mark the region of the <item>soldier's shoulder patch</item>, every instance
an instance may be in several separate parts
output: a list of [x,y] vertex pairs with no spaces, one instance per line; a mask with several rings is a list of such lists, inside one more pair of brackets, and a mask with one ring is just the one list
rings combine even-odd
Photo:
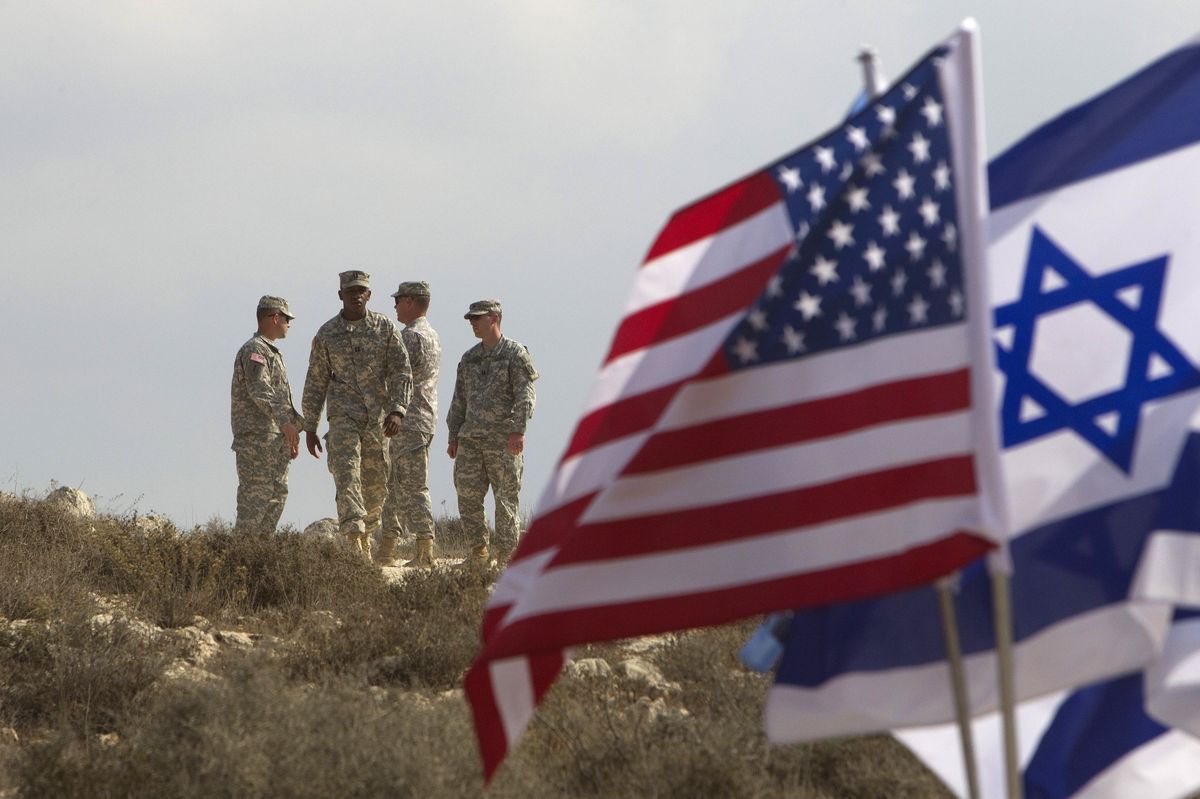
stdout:
[[261,353],[255,352],[251,352],[249,356],[249,360],[265,365],[266,363],[266,359]]

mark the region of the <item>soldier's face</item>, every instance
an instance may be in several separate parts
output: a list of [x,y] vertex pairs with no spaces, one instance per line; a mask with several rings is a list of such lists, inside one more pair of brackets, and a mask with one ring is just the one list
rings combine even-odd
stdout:
[[395,308],[397,320],[405,324],[410,324],[415,320],[416,316],[415,310],[416,306],[415,300],[410,297],[402,296],[395,298]]
[[277,333],[276,338],[280,339],[285,338],[290,327],[291,319],[282,314],[275,314],[276,329]]
[[341,289],[338,294],[343,303],[343,310],[350,312],[356,312],[365,310],[366,304],[372,295],[368,288],[361,286],[352,286],[345,289]]

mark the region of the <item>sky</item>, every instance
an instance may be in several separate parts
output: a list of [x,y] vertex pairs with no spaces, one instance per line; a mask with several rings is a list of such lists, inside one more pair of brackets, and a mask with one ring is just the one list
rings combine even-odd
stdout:
[[[233,355],[255,329],[254,307],[263,293],[285,296],[297,317],[281,347],[299,405],[311,336],[340,309],[337,274],[349,268],[370,272],[375,289],[369,308],[393,316],[391,294],[402,280],[428,280],[433,295],[429,319],[442,338],[441,422],[430,452],[430,487],[436,513],[457,514],[444,422],[459,356],[476,342],[461,315],[474,299],[501,299],[504,334],[527,345],[541,374],[536,412],[527,432],[523,508],[531,511],[564,449],[624,306],[634,272],[670,212],[808,142],[837,123],[862,85],[858,51],[874,46],[888,75],[897,76],[971,15],[980,23],[988,153],[994,156],[1044,120],[1084,100],[1200,32],[1200,7],[1192,0],[990,0],[536,0],[409,2],[0,0],[0,418],[8,422],[0,447],[0,490],[40,495],[55,485],[76,486],[94,497],[102,513],[163,513],[185,530],[216,517],[233,522],[236,484],[228,414]],[[327,464],[303,452],[290,470],[290,495],[281,521],[300,527],[337,513]]]

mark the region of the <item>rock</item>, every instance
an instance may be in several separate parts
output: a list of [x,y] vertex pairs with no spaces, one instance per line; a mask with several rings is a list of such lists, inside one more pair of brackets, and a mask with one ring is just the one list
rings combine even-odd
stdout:
[[169,634],[186,647],[187,651],[185,657],[187,661],[198,666],[203,666],[220,651],[220,645],[213,634],[196,626],[189,626],[171,630]]
[[685,708],[668,706],[662,697],[651,700],[649,697],[640,697],[637,702],[637,707],[646,714],[647,720],[652,723],[665,720],[677,720],[689,717],[691,713]]
[[327,517],[316,521],[305,527],[301,534],[308,537],[317,538],[338,538],[338,524],[336,519]]
[[214,634],[214,638],[219,644],[233,646],[242,649],[248,649],[254,646],[255,640],[255,636],[249,633],[238,631],[219,631]]
[[218,676],[180,658],[175,660],[164,669],[162,676],[165,680],[194,682],[198,683],[215,681],[219,680]]
[[569,675],[584,678],[610,678],[613,674],[613,670],[609,663],[602,658],[584,658],[572,662],[566,667]]
[[167,532],[178,535],[178,531],[169,519],[155,514],[147,514],[134,517],[131,522],[132,531],[143,536]]
[[618,675],[628,680],[641,684],[649,695],[663,695],[680,691],[679,684],[665,680],[661,672],[655,665],[639,658],[631,658],[618,664],[615,670]]
[[12,745],[19,744],[20,739],[18,734],[14,727],[4,727],[0,729],[0,744],[10,744]]
[[97,740],[100,746],[107,748],[113,747],[119,744],[121,739],[118,733],[114,732],[106,732],[98,735]]
[[162,632],[161,628],[135,618],[128,617],[119,612],[105,612],[97,614],[91,617],[90,622],[93,628],[109,627],[116,625],[121,625],[132,633],[148,641],[154,641]]
[[77,489],[63,486],[56,489],[49,494],[45,501],[60,508],[69,514],[80,519],[94,519],[96,515],[95,503],[88,495]]

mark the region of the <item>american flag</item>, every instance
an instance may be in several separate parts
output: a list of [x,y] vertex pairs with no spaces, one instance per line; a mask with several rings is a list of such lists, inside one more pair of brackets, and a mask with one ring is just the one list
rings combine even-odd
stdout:
[[484,646],[465,680],[488,778],[525,727],[572,645],[719,623],[755,614],[869,596],[930,581],[979,556],[994,545],[984,534],[974,458],[978,445],[973,421],[968,317],[946,96],[940,77],[965,58],[952,41],[931,53],[890,90],[820,140],[675,213],[651,248],[581,419],[518,550],[498,582],[484,617]]

